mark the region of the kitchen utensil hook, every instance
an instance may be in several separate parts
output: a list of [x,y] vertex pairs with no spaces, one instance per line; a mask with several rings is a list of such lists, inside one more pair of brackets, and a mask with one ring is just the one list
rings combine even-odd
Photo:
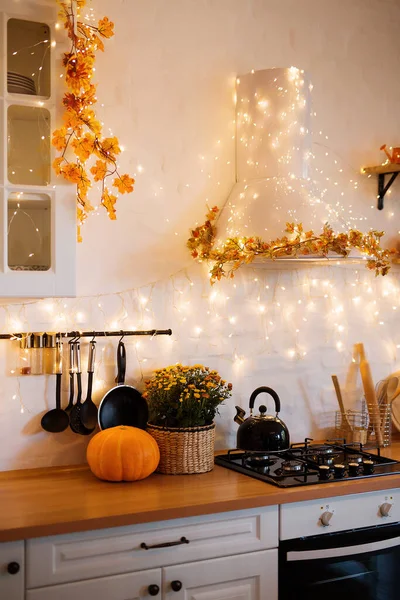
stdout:
[[96,342],[95,337],[96,337],[95,332],[94,330],[93,332],[93,336],[91,340],[91,343],[95,343]]
[[121,343],[125,336],[125,334],[123,330],[121,330],[120,333],[122,334],[120,339],[119,342],[120,343]]

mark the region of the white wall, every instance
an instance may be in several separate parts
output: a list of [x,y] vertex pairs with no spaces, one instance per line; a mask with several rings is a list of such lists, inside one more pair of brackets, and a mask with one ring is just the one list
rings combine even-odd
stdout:
[[[400,48],[400,6],[395,0],[338,1],[316,0],[168,0],[116,0],[112,3],[100,0],[91,4],[100,18],[105,13],[116,23],[116,35],[100,58],[97,69],[101,117],[125,147],[120,170],[137,173],[136,193],[119,199],[117,221],[111,224],[100,210],[84,227],[84,242],[78,248],[78,298],[0,308],[0,330],[49,330],[69,328],[172,327],[173,337],[128,341],[129,382],[140,385],[151,368],[175,362],[203,362],[217,369],[234,384],[234,398],[222,409],[218,427],[218,446],[233,446],[236,426],[232,422],[235,403],[245,405],[252,390],[262,383],[276,389],[283,402],[282,416],[296,441],[307,435],[326,436],[336,408],[330,377],[335,372],[344,385],[353,342],[364,340],[376,380],[399,368],[397,321],[400,282],[397,272],[381,281],[362,269],[317,268],[259,271],[240,273],[234,281],[210,288],[204,269],[193,264],[185,247],[189,228],[204,217],[206,200],[221,207],[234,182],[233,95],[236,74],[267,67],[296,65],[309,71],[314,85],[314,147],[322,185],[334,188],[332,180],[340,181],[339,191],[357,180],[357,202],[363,204],[370,224],[388,231],[392,240],[397,238],[400,189],[396,183],[383,214],[375,210],[376,183],[359,175],[359,166],[380,161],[379,146],[383,143],[398,145],[400,137],[398,118],[400,84],[395,76]],[[86,440],[67,432],[53,436],[40,431],[40,416],[54,401],[54,382],[42,377],[19,378],[10,371],[15,369],[17,353],[6,341],[0,345],[0,468],[7,469],[82,462]],[[115,340],[99,349],[96,396],[113,385]],[[361,393],[354,389],[346,401],[355,405]]]

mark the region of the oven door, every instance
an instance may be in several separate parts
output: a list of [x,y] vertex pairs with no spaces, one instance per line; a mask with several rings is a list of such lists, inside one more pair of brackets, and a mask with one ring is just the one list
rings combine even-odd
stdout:
[[280,543],[279,578],[279,600],[400,600],[400,523],[392,525],[361,529],[284,541]]

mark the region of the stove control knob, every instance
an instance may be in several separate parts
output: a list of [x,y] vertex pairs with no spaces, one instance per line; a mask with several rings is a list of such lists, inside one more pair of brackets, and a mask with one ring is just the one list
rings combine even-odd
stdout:
[[365,475],[369,475],[374,473],[374,462],[371,460],[367,460],[369,459],[365,460],[364,460],[362,464],[363,466],[363,472]]
[[343,464],[335,464],[334,467],[334,477],[337,478],[341,478],[344,476],[345,472],[345,465]]
[[330,525],[330,521],[333,515],[333,513],[329,511],[325,511],[322,515],[321,514],[320,521],[323,527],[326,527]]
[[360,467],[359,463],[355,462],[351,462],[348,464],[349,474],[351,477],[358,476],[359,474],[359,467]]
[[390,510],[392,506],[392,504],[385,502],[379,508],[380,516],[385,517],[391,516],[390,515]]

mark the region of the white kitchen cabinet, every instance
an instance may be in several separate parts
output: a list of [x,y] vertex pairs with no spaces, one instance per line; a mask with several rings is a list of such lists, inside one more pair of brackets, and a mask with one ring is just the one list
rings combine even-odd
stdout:
[[161,599],[161,569],[150,570],[121,575],[65,584],[46,588],[41,588],[27,592],[26,600],[137,600],[151,597],[150,591],[156,592],[157,587],[159,591],[154,597]]
[[[23,542],[0,544],[0,600],[132,600],[154,597],[164,600],[278,600],[278,506],[251,509],[107,529],[33,539]],[[18,563],[20,568],[15,575],[5,574],[10,562]]]
[[[0,29],[2,42],[0,52],[0,297],[32,297],[75,296],[76,246],[76,212],[75,187],[55,177],[51,164],[55,156],[51,143],[51,136],[61,116],[60,78],[56,68],[56,55],[61,56],[61,50],[56,47],[54,23],[57,16],[57,6],[17,3],[0,0]],[[12,7],[13,14],[6,12]]]
[[24,550],[24,541],[13,542],[0,544],[0,600],[24,600],[25,590]]
[[200,562],[168,567],[163,569],[163,600],[278,600],[278,549],[263,551]]

